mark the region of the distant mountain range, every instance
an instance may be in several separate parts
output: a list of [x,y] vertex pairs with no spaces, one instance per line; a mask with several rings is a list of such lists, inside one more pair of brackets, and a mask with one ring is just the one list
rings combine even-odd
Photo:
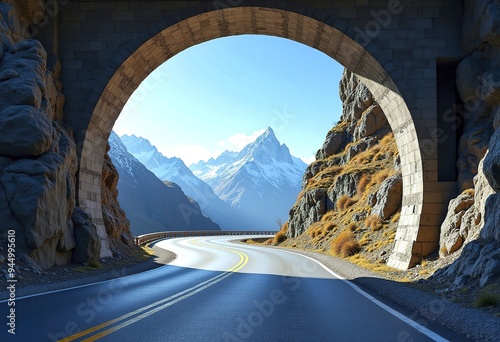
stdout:
[[[268,128],[264,133],[240,152],[225,152],[215,159],[211,159],[206,162],[201,161],[188,167],[180,158],[166,158],[146,139],[132,135],[125,135],[120,138],[124,149],[153,173],[159,180],[172,182],[180,186],[184,193],[198,203],[202,211],[225,230],[278,230],[277,220],[286,221],[290,209],[293,205],[301,189],[302,177],[307,165],[299,159],[292,156],[286,146],[278,141],[272,129]],[[122,169],[129,171],[127,165],[122,165]],[[113,136],[114,141],[118,138]]]
[[146,139],[132,135],[123,135],[120,139],[126,147],[128,151],[161,180],[173,182],[180,186],[186,195],[197,201],[203,212],[220,225],[223,230],[238,230],[243,229],[240,222],[237,218],[234,210],[217,196],[209,185],[194,175],[181,159],[177,158],[168,158],[164,156]]
[[219,230],[220,226],[204,215],[198,203],[192,199],[187,197],[177,184],[170,182],[163,182],[159,179],[129,152],[118,136],[112,131],[109,141],[110,149],[109,154],[119,174],[118,191],[118,198],[121,206],[125,211],[131,223],[131,232],[135,235],[158,231],[183,230]]
[[201,161],[190,166],[195,176],[203,180],[211,186],[216,194],[238,212],[238,216],[251,221],[253,226],[259,229],[278,229],[276,222],[279,217],[284,223],[288,216],[288,212],[293,205],[301,189],[302,177],[307,166],[302,160],[291,156],[289,149],[285,144],[280,144],[271,128],[269,128],[252,143],[248,145],[240,152],[225,152],[215,159],[211,159],[206,162]]

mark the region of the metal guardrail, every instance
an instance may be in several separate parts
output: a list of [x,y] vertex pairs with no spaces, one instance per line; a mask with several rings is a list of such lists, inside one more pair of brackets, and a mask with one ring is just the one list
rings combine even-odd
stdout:
[[208,236],[221,236],[232,235],[236,236],[241,235],[275,235],[278,231],[213,231],[208,230],[204,231],[174,231],[158,232],[147,234],[142,235],[134,237],[134,243],[137,245],[141,245],[157,240],[167,238],[185,237]]

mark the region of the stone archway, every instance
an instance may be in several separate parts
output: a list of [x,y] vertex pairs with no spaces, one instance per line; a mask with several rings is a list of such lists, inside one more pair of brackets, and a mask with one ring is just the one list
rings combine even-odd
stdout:
[[110,76],[103,75],[101,82],[104,90],[97,90],[94,96],[98,98],[84,137],[80,158],[78,204],[93,216],[103,243],[102,256],[110,255],[102,217],[100,198],[101,194],[100,179],[107,140],[115,122],[128,99],[146,77],[156,68],[176,54],[192,46],[213,39],[227,36],[245,34],[263,34],[291,39],[322,51],[359,76],[372,93],[384,111],[395,135],[401,158],[403,178],[403,207],[394,250],[389,261],[390,266],[405,269],[436,247],[439,235],[434,224],[423,220],[425,181],[430,180],[425,174],[424,165],[437,165],[437,157],[435,153],[422,154],[420,148],[424,138],[416,127],[427,127],[406,85],[384,53],[371,42],[364,47],[354,40],[355,34],[345,23],[333,18],[325,18],[318,12],[308,10],[301,14],[284,9],[256,7],[236,7],[212,11],[206,11],[202,8],[162,22],[158,30],[142,35],[141,44],[132,43],[124,47],[113,65],[114,73]]

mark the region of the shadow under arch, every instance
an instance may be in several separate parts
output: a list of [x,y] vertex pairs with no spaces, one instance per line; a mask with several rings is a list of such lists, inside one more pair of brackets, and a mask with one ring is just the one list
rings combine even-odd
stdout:
[[394,133],[400,154],[403,178],[403,205],[394,248],[389,260],[389,265],[403,270],[413,265],[436,247],[439,236],[431,226],[421,224],[421,216],[424,204],[424,161],[436,158],[434,153],[422,154],[420,147],[423,142],[417,133],[416,122],[421,119],[413,117],[410,108],[418,109],[404,80],[398,77],[398,73],[384,53],[372,42],[364,46],[354,40],[355,31],[340,20],[323,15],[320,11],[298,7],[293,9],[244,6],[217,10],[208,10],[202,6],[181,12],[178,17],[169,18],[152,27],[124,47],[101,76],[98,88],[94,90],[88,109],[92,114],[86,130],[79,158],[79,170],[77,203],[92,215],[102,242],[101,256],[110,256],[101,208],[101,186],[100,180],[107,141],[113,126],[128,99],[146,77],[159,66],[178,53],[192,46],[217,38],[245,34],[259,34],[287,38],[314,48],[326,54],[356,74],[369,89],[383,110]]

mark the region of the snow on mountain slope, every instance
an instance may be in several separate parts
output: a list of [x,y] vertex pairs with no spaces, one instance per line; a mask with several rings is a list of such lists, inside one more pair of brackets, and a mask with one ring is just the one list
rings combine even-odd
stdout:
[[118,184],[118,198],[131,223],[131,231],[135,235],[158,231],[173,230],[219,230],[220,227],[204,215],[199,204],[186,196],[178,185],[171,183],[165,184],[161,181],[132,155],[127,150],[116,134],[112,131],[109,141],[110,148],[109,154],[120,176]]
[[277,229],[276,221],[279,217],[285,222],[289,211],[301,189],[301,183],[304,172],[307,165],[299,159],[291,156],[289,149],[285,144],[280,144],[271,128],[268,128],[256,141],[248,145],[239,153],[226,151],[216,159],[211,159],[205,163],[201,162],[194,164],[190,167],[194,174],[210,185],[218,196],[236,209],[241,217],[247,219],[252,218],[261,229]]
[[235,217],[234,210],[217,196],[209,185],[194,175],[181,159],[177,158],[168,158],[162,155],[147,139],[133,135],[125,135],[120,138],[128,151],[161,180],[173,182],[180,186],[185,194],[197,201],[203,211],[211,218],[220,225],[223,230],[244,229],[252,229],[249,227],[243,227],[239,221]]

